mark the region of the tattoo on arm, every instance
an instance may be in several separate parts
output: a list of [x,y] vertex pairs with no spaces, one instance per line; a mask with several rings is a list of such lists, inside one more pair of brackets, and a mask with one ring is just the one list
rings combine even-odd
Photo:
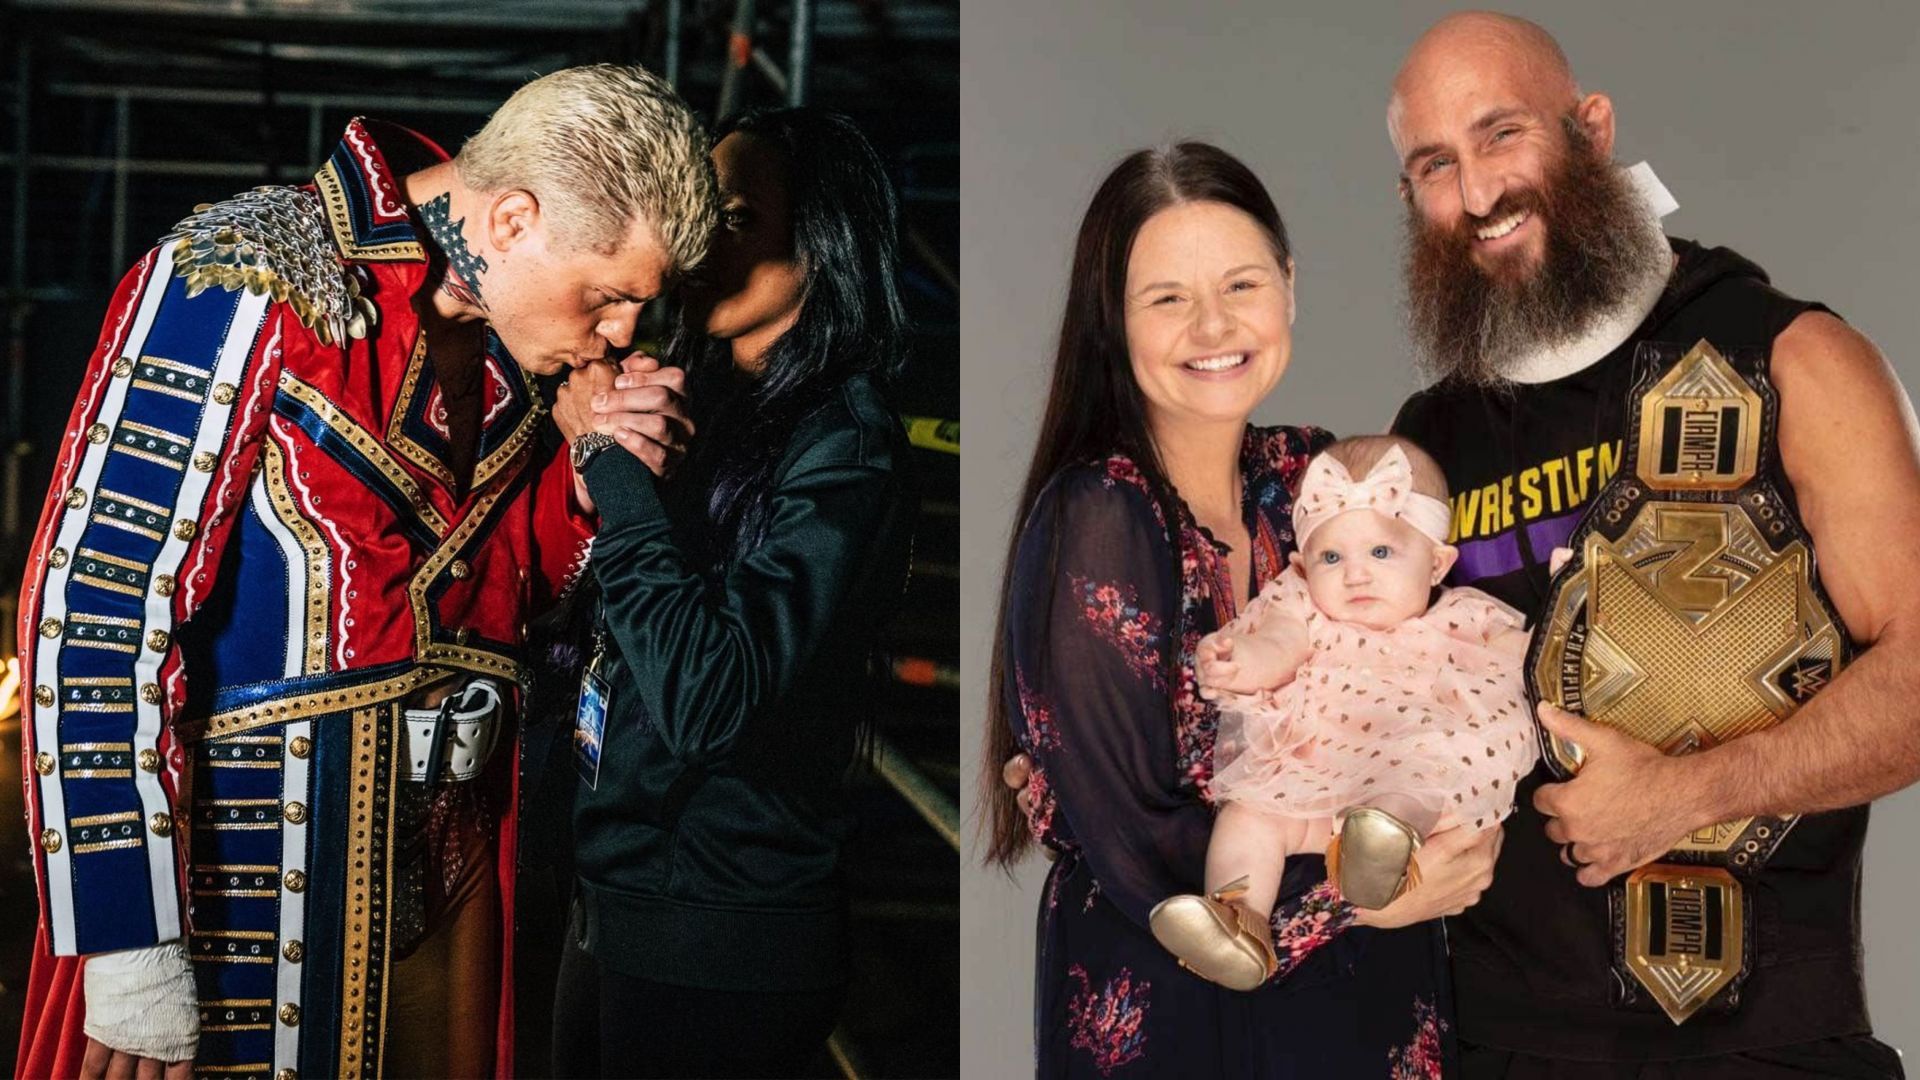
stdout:
[[449,191],[419,206],[422,222],[447,259],[447,271],[440,288],[457,300],[486,310],[479,283],[479,275],[488,269],[487,261],[473,252],[462,232],[465,218],[455,221],[450,219],[451,196]]

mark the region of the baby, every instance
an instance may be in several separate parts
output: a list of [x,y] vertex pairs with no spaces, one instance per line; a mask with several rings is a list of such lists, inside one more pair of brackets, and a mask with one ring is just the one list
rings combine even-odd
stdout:
[[1200,691],[1221,707],[1212,791],[1218,810],[1206,861],[1206,896],[1176,896],[1157,905],[1150,918],[1155,937],[1191,970],[1226,987],[1252,990],[1278,970],[1268,927],[1287,856],[1326,845],[1329,878],[1356,907],[1381,908],[1419,880],[1413,856],[1425,835],[1454,824],[1488,828],[1511,812],[1515,783],[1531,769],[1538,751],[1520,674],[1528,641],[1519,613],[1476,589],[1450,589],[1428,604],[1458,554],[1447,542],[1450,520],[1444,475],[1430,457],[1407,440],[1378,435],[1335,442],[1309,464],[1293,514],[1299,554],[1236,618],[1198,644],[1195,661]]

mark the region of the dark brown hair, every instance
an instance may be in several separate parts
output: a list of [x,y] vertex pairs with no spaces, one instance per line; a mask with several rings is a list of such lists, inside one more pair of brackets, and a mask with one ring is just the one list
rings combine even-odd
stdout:
[[[1217,202],[1245,212],[1263,228],[1283,268],[1291,256],[1285,225],[1264,186],[1242,162],[1214,145],[1183,142],[1134,152],[1119,163],[1097,190],[1080,225],[1048,398],[1009,539],[990,668],[987,726],[980,780],[987,862],[1008,866],[1025,852],[1031,839],[1013,793],[1000,779],[1003,762],[1021,751],[1010,728],[1005,689],[1007,674],[1007,606],[1020,536],[1042,489],[1057,472],[1074,464],[1097,461],[1119,452],[1136,463],[1168,523],[1176,520],[1171,489],[1150,434],[1145,401],[1132,374],[1124,320],[1125,282],[1132,245],[1144,224],[1161,210],[1184,203]],[[1174,650],[1167,650],[1169,663],[1179,663]]]

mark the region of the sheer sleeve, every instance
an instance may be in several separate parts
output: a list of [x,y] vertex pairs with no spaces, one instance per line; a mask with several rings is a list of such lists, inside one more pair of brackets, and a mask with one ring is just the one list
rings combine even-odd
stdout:
[[[1151,502],[1132,485],[1108,481],[1098,470],[1077,468],[1055,479],[1036,502],[1016,551],[1008,625],[1008,653],[1018,708],[1011,710],[1019,739],[1035,764],[1036,830],[1044,842],[1080,852],[1105,898],[1144,931],[1151,906],[1168,896],[1200,889],[1213,814],[1178,769],[1169,678],[1177,663],[1178,557]],[[1308,918],[1317,933],[1302,935],[1295,903],[1276,913],[1276,943],[1284,958],[1314,936],[1324,941],[1345,927],[1338,910]]]
[[1201,884],[1212,813],[1177,773],[1168,673],[1177,604],[1176,557],[1149,499],[1130,485],[1111,483],[1092,469],[1074,469],[1055,479],[1036,502],[1015,556],[1008,647],[1024,731],[1017,731],[1045,784],[1051,805],[1037,824],[1045,841],[1082,852],[1104,897],[1144,929],[1151,906],[1168,896],[1193,890]]

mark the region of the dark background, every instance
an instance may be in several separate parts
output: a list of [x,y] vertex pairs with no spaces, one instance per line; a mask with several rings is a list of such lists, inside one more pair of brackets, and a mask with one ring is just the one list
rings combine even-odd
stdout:
[[[641,63],[669,77],[702,118],[787,100],[798,70],[800,100],[852,115],[887,160],[903,205],[900,289],[916,326],[911,364],[896,399],[903,414],[958,419],[958,0],[678,0],[0,0],[0,654],[15,655],[16,590],[63,428],[113,286],[125,269],[192,207],[262,183],[304,183],[356,114],[405,123],[453,152],[519,84],[560,67],[599,61]],[[950,1076],[958,1074],[957,726],[958,452],[927,448],[915,452],[924,501],[907,612],[891,634],[897,676],[881,688],[875,761],[855,775],[862,823],[852,864],[857,974],[831,1054],[814,1063],[813,1076]],[[13,1053],[37,908],[20,813],[18,706],[0,692],[0,1060]],[[521,939],[523,1075],[544,1072],[548,992],[536,942]],[[745,7],[752,59],[729,79],[730,34]],[[641,337],[657,341],[665,309],[649,312]],[[544,912],[528,910],[522,931],[544,928]]]

